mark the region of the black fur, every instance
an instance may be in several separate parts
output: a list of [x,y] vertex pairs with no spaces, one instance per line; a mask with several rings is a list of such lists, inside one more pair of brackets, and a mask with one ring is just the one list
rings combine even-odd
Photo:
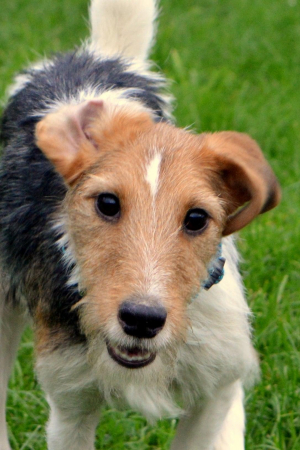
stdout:
[[118,59],[110,60],[100,60],[88,52],[82,51],[55,57],[51,64],[46,63],[43,69],[26,71],[29,80],[25,86],[11,98],[3,116],[1,133],[4,149],[0,169],[0,250],[2,269],[8,278],[7,299],[17,304],[25,297],[31,314],[36,315],[37,307],[53,331],[63,327],[73,339],[84,339],[78,327],[78,319],[75,312],[70,312],[70,307],[80,299],[79,293],[66,286],[69,275],[68,271],[62,261],[62,255],[55,243],[58,238],[53,229],[53,218],[66,193],[66,188],[62,179],[35,144],[34,133],[36,124],[43,116],[43,112],[51,102],[69,98],[76,98],[78,92],[87,88],[95,88],[101,92],[108,89],[127,88],[127,96],[135,97],[156,112],[157,120],[165,120],[163,112],[165,105],[160,95],[161,82],[156,79],[130,72],[125,63]]

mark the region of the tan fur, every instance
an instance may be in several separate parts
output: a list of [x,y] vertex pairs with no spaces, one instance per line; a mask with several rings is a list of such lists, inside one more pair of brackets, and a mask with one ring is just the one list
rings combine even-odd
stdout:
[[35,332],[34,336],[35,342],[35,352],[38,354],[43,354],[47,352],[52,351],[58,348],[68,342],[69,336],[67,331],[61,327],[57,327],[49,326],[49,322],[47,322],[47,317],[44,311],[38,306],[34,319],[34,328]]

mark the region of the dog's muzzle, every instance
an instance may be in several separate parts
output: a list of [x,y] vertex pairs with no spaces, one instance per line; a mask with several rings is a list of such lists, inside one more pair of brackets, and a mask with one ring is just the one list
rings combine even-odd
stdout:
[[131,369],[144,367],[153,362],[156,356],[156,353],[145,349],[143,343],[143,339],[152,339],[162,330],[165,324],[167,316],[166,310],[161,306],[150,306],[133,301],[126,301],[120,305],[118,318],[119,322],[124,332],[128,335],[136,338],[141,341],[141,346],[138,345],[134,347],[115,346],[107,342],[107,349],[109,354],[114,361],[123,366]]

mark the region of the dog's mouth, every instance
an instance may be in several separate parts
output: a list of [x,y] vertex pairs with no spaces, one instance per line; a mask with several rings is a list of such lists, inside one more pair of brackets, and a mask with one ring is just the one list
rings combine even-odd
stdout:
[[111,358],[116,362],[122,366],[127,368],[134,369],[141,368],[146,366],[153,362],[156,357],[156,353],[136,347],[132,348],[129,348],[117,346],[113,346],[106,342],[108,352]]

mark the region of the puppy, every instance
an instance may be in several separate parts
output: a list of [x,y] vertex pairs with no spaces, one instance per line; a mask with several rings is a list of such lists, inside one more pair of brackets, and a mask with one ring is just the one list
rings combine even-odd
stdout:
[[244,442],[243,383],[251,381],[257,372],[258,362],[251,343],[249,314],[237,265],[238,257],[232,235],[259,215],[276,206],[280,198],[279,186],[273,173],[256,143],[246,135],[234,132],[195,134],[175,127],[170,120],[170,103],[164,92],[164,78],[150,71],[146,59],[152,40],[156,12],[154,0],[91,0],[91,40],[79,50],[55,57],[28,69],[17,78],[3,116],[2,133],[4,148],[0,171],[0,266],[1,283],[0,420],[0,449],[9,450],[5,421],[6,388],[13,360],[24,325],[30,320],[34,323],[36,346],[36,370],[51,409],[47,430],[48,450],[92,450],[101,405],[129,406],[153,420],[163,417],[182,417],[171,450],[243,450]]

